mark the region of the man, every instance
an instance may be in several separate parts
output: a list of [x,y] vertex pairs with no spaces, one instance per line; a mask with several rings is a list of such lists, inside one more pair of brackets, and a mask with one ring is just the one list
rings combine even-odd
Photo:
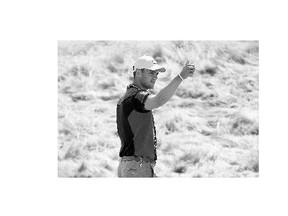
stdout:
[[193,75],[195,69],[194,65],[189,65],[188,61],[179,74],[165,87],[154,96],[151,95],[148,90],[153,89],[159,72],[166,72],[165,68],[160,66],[151,56],[143,56],[137,59],[133,67],[133,72],[134,78],[133,83],[128,86],[125,94],[120,99],[117,105],[117,126],[118,132],[121,142],[120,157],[120,161],[118,169],[118,177],[156,177],[154,170],[157,158],[156,150],[157,144],[156,133],[153,116],[151,110],[159,107],[165,104],[174,94],[176,90],[183,80]]

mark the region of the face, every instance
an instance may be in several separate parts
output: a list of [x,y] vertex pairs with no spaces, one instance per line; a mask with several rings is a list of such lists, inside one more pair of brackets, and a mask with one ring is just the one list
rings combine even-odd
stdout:
[[153,89],[155,84],[158,77],[159,72],[151,70],[145,69],[144,68],[141,72],[140,81],[140,86],[141,84],[143,88],[148,89]]

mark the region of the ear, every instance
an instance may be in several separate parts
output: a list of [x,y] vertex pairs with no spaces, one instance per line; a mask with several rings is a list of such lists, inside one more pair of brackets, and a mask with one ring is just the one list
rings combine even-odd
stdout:
[[140,69],[136,69],[135,73],[135,77],[141,77],[141,70]]

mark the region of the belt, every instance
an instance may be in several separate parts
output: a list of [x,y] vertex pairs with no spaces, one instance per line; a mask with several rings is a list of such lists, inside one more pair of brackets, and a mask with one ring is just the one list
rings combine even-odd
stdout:
[[135,162],[141,161],[141,162],[143,161],[149,163],[155,163],[155,160],[153,160],[149,158],[145,157],[131,156],[123,156],[122,158],[121,156],[121,161],[137,161]]

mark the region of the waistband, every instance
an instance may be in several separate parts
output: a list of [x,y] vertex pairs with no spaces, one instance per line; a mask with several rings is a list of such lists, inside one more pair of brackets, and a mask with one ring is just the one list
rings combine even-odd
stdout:
[[132,160],[137,162],[139,161],[143,162],[142,161],[149,163],[155,163],[156,161],[146,157],[130,156],[124,156],[119,160],[124,161],[132,161]]

